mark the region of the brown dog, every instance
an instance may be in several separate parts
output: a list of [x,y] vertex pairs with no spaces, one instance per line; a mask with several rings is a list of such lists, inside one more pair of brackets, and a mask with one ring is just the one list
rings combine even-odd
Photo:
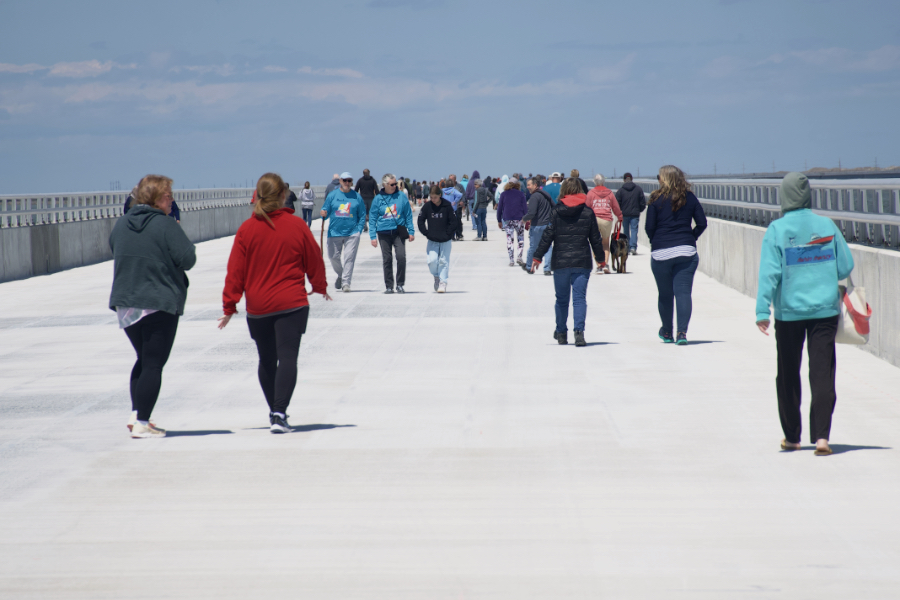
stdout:
[[610,252],[612,267],[616,273],[626,273],[626,264],[628,257],[628,237],[620,232],[611,235],[610,244]]

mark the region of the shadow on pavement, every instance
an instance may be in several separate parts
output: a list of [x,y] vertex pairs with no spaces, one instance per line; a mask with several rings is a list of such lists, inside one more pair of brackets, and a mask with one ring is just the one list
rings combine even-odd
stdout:
[[182,431],[178,431],[166,430],[166,437],[178,437],[201,436],[225,434],[232,434],[234,431],[226,430],[204,430]]
[[709,341],[703,340],[689,340],[686,345],[698,345],[705,344],[720,343],[724,343],[724,341],[718,340],[713,340]]
[[338,425],[334,424],[311,424],[305,425],[292,426],[292,430],[295,432],[304,432],[320,430],[326,430],[330,429],[339,428],[356,427],[355,424]]
[[586,347],[595,346],[614,345],[618,345],[618,343],[616,342],[587,342],[585,346]]
[[890,447],[871,446],[863,445],[832,444],[830,445],[833,454],[839,454],[859,450],[888,450],[893,449]]

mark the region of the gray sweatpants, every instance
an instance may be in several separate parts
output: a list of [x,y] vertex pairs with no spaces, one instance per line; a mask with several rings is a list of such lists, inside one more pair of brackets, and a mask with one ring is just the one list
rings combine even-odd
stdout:
[[334,237],[327,237],[327,246],[328,256],[335,272],[342,282],[341,286],[345,285],[349,286],[351,282],[355,260],[358,249],[360,238],[360,234],[350,236]]

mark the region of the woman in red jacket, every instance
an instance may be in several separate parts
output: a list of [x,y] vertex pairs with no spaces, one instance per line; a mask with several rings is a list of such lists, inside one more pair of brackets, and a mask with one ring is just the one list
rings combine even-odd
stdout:
[[247,319],[251,337],[256,343],[259,356],[258,377],[270,411],[270,432],[285,433],[291,431],[286,412],[296,384],[298,355],[301,338],[306,329],[309,311],[305,278],[309,279],[315,293],[321,294],[329,301],[324,264],[319,247],[305,222],[293,215],[294,210],[282,207],[288,189],[278,174],[266,173],[257,182],[254,215],[242,224],[236,235],[229,259],[223,298],[224,316],[218,319],[220,330],[228,324],[242,295],[246,293]]

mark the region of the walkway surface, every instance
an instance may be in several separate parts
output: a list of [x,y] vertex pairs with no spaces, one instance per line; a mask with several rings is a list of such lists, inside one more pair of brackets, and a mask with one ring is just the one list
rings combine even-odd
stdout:
[[753,300],[697,274],[689,347],[664,346],[657,338],[656,294],[646,250],[629,260],[630,274],[591,277],[585,349],[553,341],[553,279],[508,267],[504,244],[495,227],[488,243],[455,243],[448,294],[436,295],[424,259],[424,240],[409,244],[408,294],[384,296],[379,250],[362,245],[351,293],[313,299],[309,328],[301,348],[299,384],[290,411],[295,433],[273,437],[256,377],[256,352],[242,318],[220,332],[215,325],[232,237],[203,243],[154,419],[172,433],[164,440],[129,439],[127,382],[134,352],[106,306],[111,282],[111,262],[0,286],[0,598],[258,598],[351,599],[770,598],[900,598],[900,370],[853,347],[838,347],[838,401],[832,437],[835,456],[815,458],[811,448],[784,454],[774,395],[775,347],[753,325]]

